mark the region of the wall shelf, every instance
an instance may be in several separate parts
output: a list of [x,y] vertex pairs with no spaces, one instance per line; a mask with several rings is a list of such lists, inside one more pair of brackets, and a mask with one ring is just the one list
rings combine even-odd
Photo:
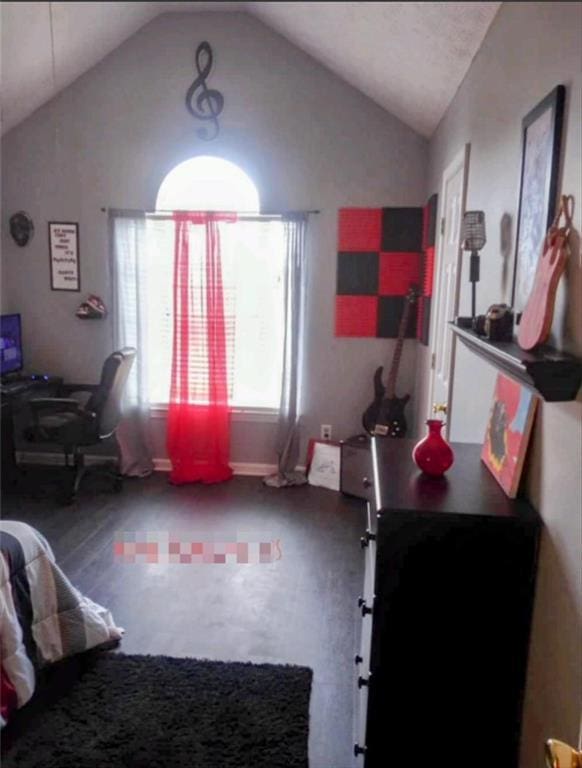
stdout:
[[523,351],[516,342],[495,342],[478,335],[472,330],[460,327],[449,321],[449,326],[454,335],[470,350],[488,362],[530,388],[538,392],[546,402],[561,402],[575,400],[582,380],[582,360],[548,346],[542,346],[530,352]]

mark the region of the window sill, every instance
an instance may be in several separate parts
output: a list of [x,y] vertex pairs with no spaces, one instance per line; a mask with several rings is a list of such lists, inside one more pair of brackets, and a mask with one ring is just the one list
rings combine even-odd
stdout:
[[[277,423],[279,416],[279,410],[266,408],[253,408],[233,407],[231,410],[233,422],[262,423]],[[168,404],[154,404],[150,406],[150,416],[153,418],[167,418]]]

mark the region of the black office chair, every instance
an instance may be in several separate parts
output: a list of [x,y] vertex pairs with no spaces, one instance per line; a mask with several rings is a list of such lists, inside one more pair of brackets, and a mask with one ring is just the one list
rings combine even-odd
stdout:
[[[33,426],[25,432],[27,438],[32,441],[56,444],[62,446],[65,454],[65,465],[73,471],[73,478],[64,492],[64,501],[71,503],[75,497],[86,469],[83,448],[93,446],[114,435],[120,421],[122,396],[137,350],[128,347],[111,354],[104,362],[100,383],[96,385],[65,384],[61,387],[57,398],[36,398],[29,401],[33,418]],[[118,454],[113,474],[114,490],[121,490],[120,458]],[[69,396],[87,391],[91,395],[85,404]]]

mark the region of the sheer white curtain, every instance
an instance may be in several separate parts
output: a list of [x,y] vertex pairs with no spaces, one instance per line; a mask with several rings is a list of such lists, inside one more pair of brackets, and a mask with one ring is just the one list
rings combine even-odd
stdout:
[[[294,473],[299,447],[299,346],[304,273],[303,269],[305,221],[260,221],[243,219],[225,228],[221,241],[225,311],[235,324],[228,351],[228,397],[231,408],[280,409],[278,449],[279,472],[273,484],[284,485],[305,482],[305,478]],[[153,470],[150,436],[150,406],[168,406],[173,344],[173,277],[175,226],[173,219],[140,212],[112,210],[109,215],[113,292],[114,343],[116,347],[131,346],[137,348],[137,358],[126,389],[123,422],[118,432],[123,474],[144,476]]]
[[305,474],[296,470],[300,446],[300,430],[302,410],[301,401],[301,386],[302,342],[305,331],[304,327],[305,273],[305,243],[307,222],[304,215],[299,214],[287,217],[284,221],[285,249],[284,298],[284,328],[282,381],[277,442],[278,469],[275,474],[263,478],[264,484],[278,488],[305,484],[307,480]]
[[110,210],[109,217],[110,241],[113,288],[113,321],[114,347],[118,349],[127,346],[135,347],[137,351],[136,361],[133,367],[125,390],[123,406],[123,418],[116,433],[121,455],[121,474],[132,476],[146,476],[152,472],[153,467],[149,428],[149,391],[147,357],[148,342],[147,335],[147,295],[146,222],[145,215]]

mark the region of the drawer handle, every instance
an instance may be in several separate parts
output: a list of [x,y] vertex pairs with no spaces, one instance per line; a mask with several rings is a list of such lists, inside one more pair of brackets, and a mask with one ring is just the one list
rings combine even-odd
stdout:
[[372,607],[368,607],[364,600],[364,603],[361,607],[361,611],[362,617],[364,617],[369,614],[372,614],[373,610]]
[[357,683],[360,689],[365,686],[369,686],[370,679],[371,675],[367,678],[365,678],[359,675]]
[[357,757],[366,753],[367,749],[365,746],[363,747],[358,744],[354,744],[354,756]]
[[363,662],[363,657],[361,657],[358,653],[354,658],[354,662],[356,666]]
[[367,602],[364,598],[360,596],[357,601],[358,606],[361,610],[362,616],[373,613],[372,612],[372,608],[367,606]]
[[372,484],[368,477],[364,477],[362,481],[364,488],[368,489],[367,488],[371,487]]
[[369,529],[367,529],[364,536],[360,538],[360,545],[362,549],[368,547],[370,541],[376,541],[376,535]]

